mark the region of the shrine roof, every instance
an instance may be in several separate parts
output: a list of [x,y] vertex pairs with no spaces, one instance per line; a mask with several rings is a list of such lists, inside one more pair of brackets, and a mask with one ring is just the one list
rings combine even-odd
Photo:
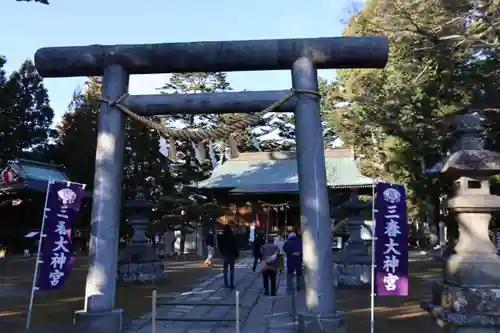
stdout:
[[[234,192],[256,193],[279,192],[298,192],[298,179],[296,157],[296,152],[257,152],[255,153],[241,153],[238,158],[231,159],[215,169],[210,177],[198,184],[198,188],[230,189]],[[325,161],[328,187],[337,189],[346,188],[361,188],[373,186],[373,180],[362,175],[355,160],[353,152],[349,149],[332,149],[325,151]]]
[[26,179],[32,179],[49,180],[49,179],[57,181],[69,181],[69,179],[62,169],[64,169],[62,166],[43,163],[29,160],[20,159],[16,161],[9,164],[18,174],[21,178]]
[[[2,173],[0,181],[0,190],[4,193],[14,193],[20,190],[31,190],[45,193],[49,179],[53,181],[70,181],[69,177],[65,174],[63,166],[50,164],[24,159],[20,159],[8,163],[4,168],[0,170]],[[92,195],[87,190],[85,194],[87,197]]]

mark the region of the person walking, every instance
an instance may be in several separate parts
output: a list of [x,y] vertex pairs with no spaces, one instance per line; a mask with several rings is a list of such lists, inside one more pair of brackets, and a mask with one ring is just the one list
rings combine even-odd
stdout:
[[294,273],[296,276],[296,290],[300,292],[301,286],[300,282],[302,274],[302,259],[303,261],[302,243],[294,232],[292,232],[288,235],[288,239],[283,246],[283,251],[285,252],[287,259],[287,288],[289,293],[293,293],[294,288],[293,285],[293,279]]
[[214,256],[215,250],[215,243],[214,234],[212,230],[210,230],[207,235],[206,239],[207,253],[208,253],[205,262],[208,266],[212,266],[213,265],[212,262]]
[[223,268],[224,284],[225,288],[229,288],[234,289],[235,262],[239,256],[239,252],[237,244],[236,239],[229,225],[224,225],[223,232],[220,239],[219,244],[219,251],[223,259]]
[[278,259],[280,253],[279,247],[275,244],[273,238],[269,238],[266,244],[261,247],[261,270],[263,279],[264,293],[267,296],[276,296],[277,281]]
[[252,253],[254,258],[253,267],[252,271],[255,272],[257,267],[258,262],[262,259],[261,248],[265,243],[263,237],[259,234],[257,234],[253,244]]
[[282,273],[284,269],[284,260],[283,247],[285,242],[284,241],[282,236],[279,235],[274,238],[274,245],[275,243],[278,247],[280,252],[279,251],[278,262],[278,269],[279,273]]

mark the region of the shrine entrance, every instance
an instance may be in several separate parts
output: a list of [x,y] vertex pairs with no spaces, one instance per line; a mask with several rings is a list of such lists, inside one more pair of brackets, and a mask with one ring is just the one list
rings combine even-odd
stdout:
[[[337,330],[345,325],[344,313],[337,311],[333,283],[333,265],[323,265],[333,261],[331,250],[332,238],[327,188],[322,124],[320,111],[317,69],[346,68],[384,68],[388,59],[388,40],[384,37],[341,37],[328,38],[178,43],[139,45],[95,45],[79,47],[56,47],[39,49],[35,55],[36,69],[44,77],[103,76],[102,106],[99,116],[90,247],[90,266],[86,289],[85,309],[76,313],[75,321],[87,324],[88,329],[116,333],[121,331],[123,311],[115,308],[116,271],[123,167],[125,116],[148,123],[165,136],[183,137],[200,143],[211,138],[230,138],[234,130],[243,130],[269,111],[295,113],[298,169],[306,286],[306,312],[299,314],[299,326],[312,333]],[[261,70],[291,70],[292,90],[285,91],[237,92],[226,92],[210,94],[169,94],[136,96],[128,95],[128,75],[189,72],[254,71]],[[248,113],[248,118],[225,128],[197,131],[166,129],[160,124],[152,122],[148,117],[167,114],[234,113]]]

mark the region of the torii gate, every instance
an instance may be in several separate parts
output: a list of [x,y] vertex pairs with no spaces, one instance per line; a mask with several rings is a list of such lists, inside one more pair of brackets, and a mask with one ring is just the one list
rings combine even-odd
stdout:
[[324,149],[318,92],[317,69],[348,68],[384,68],[388,59],[388,40],[384,37],[339,37],[331,38],[231,41],[129,45],[95,45],[76,47],[51,47],[38,50],[35,55],[36,69],[44,77],[104,76],[102,97],[112,103],[102,104],[99,116],[90,246],[90,264],[86,287],[85,309],[76,313],[74,321],[86,323],[88,329],[116,333],[121,332],[123,310],[114,308],[116,287],[116,272],[123,169],[124,135],[124,115],[115,101],[143,116],[178,113],[251,113],[260,111],[290,93],[286,91],[234,92],[189,95],[171,94],[136,96],[127,96],[129,75],[139,74],[198,72],[278,70],[291,69],[292,85],[296,95],[274,111],[295,112],[300,198],[300,208],[302,223],[306,289],[306,312],[299,314],[299,326],[301,331],[312,333],[321,332],[345,331],[345,319],[336,307],[332,251],[332,234],[326,178]]

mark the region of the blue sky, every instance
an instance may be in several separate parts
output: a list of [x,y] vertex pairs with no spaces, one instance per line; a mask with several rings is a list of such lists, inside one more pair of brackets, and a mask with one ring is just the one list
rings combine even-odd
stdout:
[[[229,0],[145,0],[141,1],[107,0],[51,0],[51,5],[47,6],[31,3],[20,3],[13,0],[3,0],[1,25],[0,54],[7,57],[7,72],[15,70],[24,59],[32,58],[38,48],[49,46],[64,46],[98,44],[126,44],[220,40],[231,40],[339,36],[342,32],[344,19],[349,8],[349,0],[319,0],[311,1],[285,0],[253,0],[249,1]],[[230,73],[228,77],[234,90],[264,90],[287,89],[291,87],[289,71],[271,71],[273,72]],[[50,78],[45,80],[57,121],[66,110],[75,88],[82,85],[86,78]],[[166,81],[166,75],[143,75],[130,77],[130,94],[158,93],[154,90]],[[334,75],[334,71],[322,71],[320,75],[330,80]]]

